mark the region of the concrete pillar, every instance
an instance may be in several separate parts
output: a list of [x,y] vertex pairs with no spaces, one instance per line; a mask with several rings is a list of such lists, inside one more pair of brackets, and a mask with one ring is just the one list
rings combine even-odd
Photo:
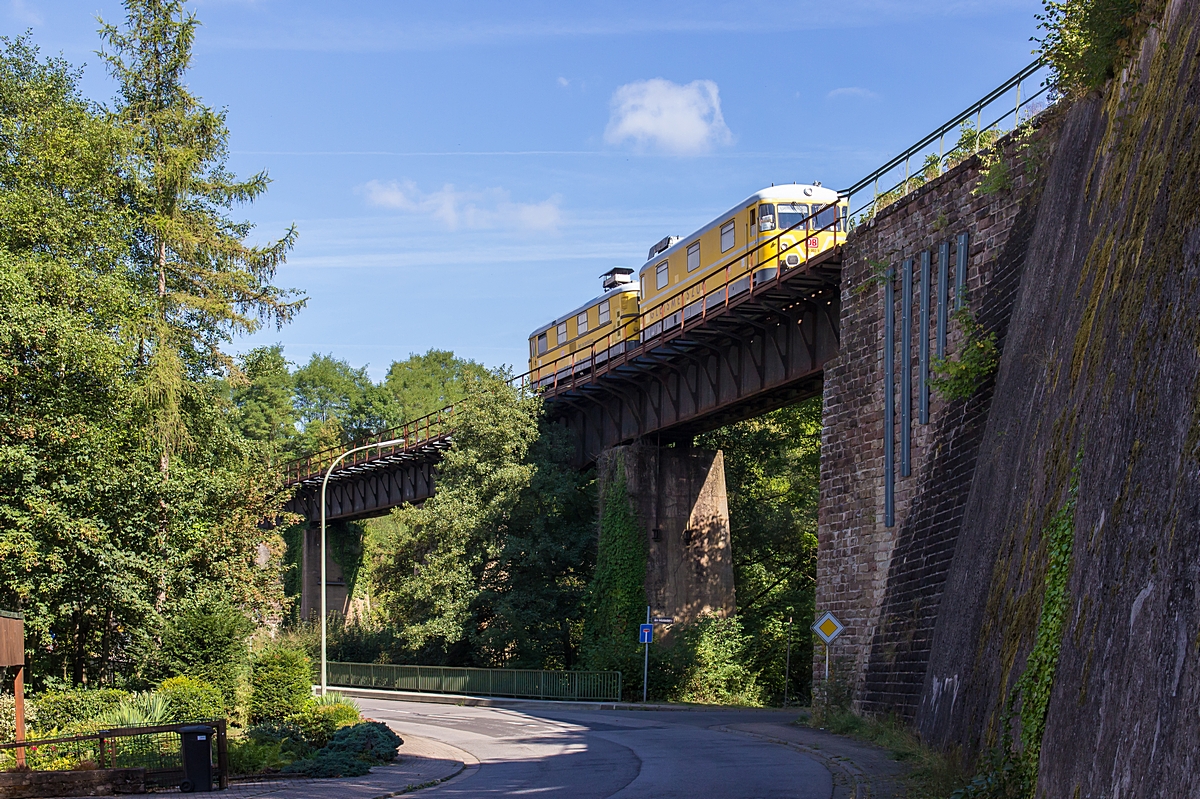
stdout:
[[690,622],[707,613],[727,616],[736,611],[728,508],[722,451],[637,444],[609,449],[599,457],[601,503],[618,460],[624,465],[628,497],[646,538],[647,552],[646,597],[654,615],[672,616],[678,624]]
[[[305,620],[320,621],[316,611],[320,604],[320,524],[317,522],[308,524],[303,538],[301,596],[301,618]],[[345,615],[347,611],[348,597],[342,569],[332,558],[332,541],[327,539],[327,612]],[[338,533],[332,525],[327,525],[327,535],[330,539]]]

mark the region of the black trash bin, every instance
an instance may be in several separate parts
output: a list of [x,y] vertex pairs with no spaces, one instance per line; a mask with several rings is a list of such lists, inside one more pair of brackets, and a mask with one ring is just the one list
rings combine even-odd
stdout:
[[212,790],[212,752],[211,747],[214,728],[207,725],[191,725],[180,728],[182,752],[183,778],[180,787],[181,792],[208,792]]

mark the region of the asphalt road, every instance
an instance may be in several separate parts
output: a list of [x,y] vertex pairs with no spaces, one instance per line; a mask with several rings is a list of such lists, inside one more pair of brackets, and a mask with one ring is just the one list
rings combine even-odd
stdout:
[[804,799],[830,799],[833,787],[831,773],[815,758],[778,744],[714,728],[726,725],[786,725],[795,715],[770,711],[675,711],[667,710],[601,711],[549,708],[542,704],[528,708],[469,707],[361,698],[357,700],[366,715],[388,723],[403,737],[405,732],[449,744],[474,756],[480,764],[448,783],[422,791],[421,795],[448,797],[530,796],[538,799],[610,797],[687,797],[691,799],[730,797],[788,797]]

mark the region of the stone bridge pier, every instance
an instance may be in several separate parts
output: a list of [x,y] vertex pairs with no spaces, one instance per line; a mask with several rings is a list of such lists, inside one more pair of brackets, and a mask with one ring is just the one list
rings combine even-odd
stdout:
[[607,449],[598,458],[601,504],[601,517],[618,464],[624,471],[627,497],[644,538],[647,558],[645,586],[647,602],[655,616],[670,616],[678,623],[692,622],[704,614],[729,615],[736,610],[730,539],[730,524],[722,452],[677,445],[663,447],[653,443],[637,443]]

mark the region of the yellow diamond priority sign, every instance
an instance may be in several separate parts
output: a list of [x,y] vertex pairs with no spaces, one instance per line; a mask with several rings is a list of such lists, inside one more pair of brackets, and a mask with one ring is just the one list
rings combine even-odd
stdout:
[[815,622],[811,628],[824,643],[828,645],[844,631],[844,625],[830,612],[826,610]]

